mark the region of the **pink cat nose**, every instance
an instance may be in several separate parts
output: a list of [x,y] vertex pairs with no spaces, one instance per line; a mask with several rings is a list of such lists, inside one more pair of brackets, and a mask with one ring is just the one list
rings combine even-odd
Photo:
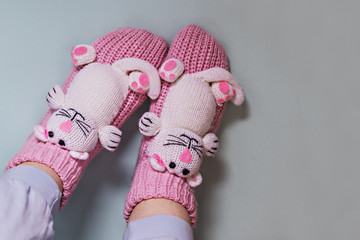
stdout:
[[59,129],[66,133],[69,133],[71,131],[72,125],[72,121],[70,120],[68,120],[60,124],[59,128],[61,128]]
[[180,161],[187,163],[191,163],[192,159],[191,153],[189,149],[186,148],[180,156]]

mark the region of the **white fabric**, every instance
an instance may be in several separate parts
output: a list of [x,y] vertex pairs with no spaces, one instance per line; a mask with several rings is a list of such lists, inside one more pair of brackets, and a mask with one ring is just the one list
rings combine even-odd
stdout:
[[217,104],[208,83],[202,81],[194,77],[190,74],[185,74],[174,83],[170,88],[161,113],[162,127],[163,129],[176,128],[182,128],[187,129],[197,134],[202,137],[208,132],[214,118]]
[[123,240],[193,240],[193,231],[190,225],[185,221],[181,218],[169,215],[156,215],[130,222],[123,236]]
[[46,200],[41,193],[23,182],[18,180],[12,180],[2,177],[0,180],[0,240],[39,240],[50,239],[54,235],[53,226],[53,219],[50,208],[47,204]]
[[66,94],[66,99],[63,108],[67,109],[69,108],[73,108],[94,120],[98,129],[110,124],[120,108],[128,92],[128,82],[125,74],[122,74],[108,64],[92,63],[82,69],[73,80]]

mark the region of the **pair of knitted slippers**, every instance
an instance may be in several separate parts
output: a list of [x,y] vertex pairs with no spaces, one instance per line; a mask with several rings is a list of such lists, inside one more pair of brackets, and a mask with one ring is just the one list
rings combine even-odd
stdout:
[[103,148],[114,151],[121,141],[121,133],[119,129],[127,118],[149,97],[152,101],[150,111],[144,114],[139,121],[139,130],[144,136],[141,146],[132,186],[128,195],[125,208],[125,218],[128,219],[134,207],[143,200],[153,198],[166,198],[181,203],[188,211],[193,224],[196,219],[196,202],[191,188],[200,185],[202,178],[199,169],[204,155],[213,157],[218,148],[218,139],[215,134],[227,101],[240,105],[244,99],[243,92],[238,82],[228,71],[228,62],[225,51],[213,37],[197,26],[191,25],[181,30],[174,39],[166,57],[167,45],[164,39],[145,30],[125,28],[107,34],[90,45],[76,45],[70,53],[75,66],[62,87],[56,86],[49,91],[46,98],[50,109],[34,130],[19,153],[9,162],[7,169],[28,161],[39,162],[52,168],[59,176],[63,185],[63,194],[61,207],[66,203],[90,160]]

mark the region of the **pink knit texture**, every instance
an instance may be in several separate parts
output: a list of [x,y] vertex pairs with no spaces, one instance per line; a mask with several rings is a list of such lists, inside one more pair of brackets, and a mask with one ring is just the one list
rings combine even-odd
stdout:
[[[153,34],[146,30],[129,28],[122,28],[107,34],[95,41],[92,45],[95,49],[97,54],[94,62],[111,64],[122,58],[135,57],[146,61],[158,68],[160,65],[167,49],[166,41],[161,37]],[[82,160],[77,160],[71,157],[68,150],[64,150],[57,145],[54,145],[49,142],[40,142],[35,138],[34,134],[31,134],[22,148],[7,165],[6,170],[25,162],[29,161],[42,163],[53,169],[59,176],[63,185],[63,194],[60,208],[64,206],[77,185],[81,177],[89,162],[102,148],[99,142],[93,151],[89,153],[89,157],[86,161]],[[146,99],[146,95],[140,94],[129,90],[128,94],[122,106],[111,124],[119,128],[122,126],[124,122]],[[74,67],[65,81],[63,89],[66,94],[68,87],[76,75],[83,67]],[[53,111],[50,109],[40,122],[39,125],[45,125]]]
[[[184,179],[165,171],[166,172],[157,172],[152,168],[148,157],[146,153],[148,145],[152,141],[153,137],[144,137],[141,145],[132,185],[127,197],[124,213],[126,221],[128,221],[132,211],[137,204],[143,200],[154,198],[164,198],[172,200],[181,204],[187,209],[193,226],[195,225],[197,214],[197,204],[193,190]],[[194,25],[189,25],[179,32],[173,41],[166,59],[175,58],[183,62],[185,69],[185,73],[194,73],[215,67],[221,67],[228,70],[228,60],[224,50],[214,37],[199,27]],[[152,102],[150,110],[160,117],[171,83],[167,82],[163,82],[161,93],[158,99]],[[225,103],[222,107],[218,106],[209,132],[215,132],[220,122],[225,107]]]

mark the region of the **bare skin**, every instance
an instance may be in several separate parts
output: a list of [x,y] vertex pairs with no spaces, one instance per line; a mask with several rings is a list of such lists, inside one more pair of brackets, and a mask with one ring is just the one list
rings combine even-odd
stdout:
[[[155,215],[170,215],[178,217],[184,220],[190,224],[190,218],[186,209],[182,205],[171,200],[159,198],[160,199],[153,199],[145,200],[141,202],[135,207],[130,216],[129,222],[137,220]],[[59,177],[54,170],[43,164],[35,162],[26,162],[19,165],[25,165],[35,167],[42,170],[51,176],[57,184],[61,193],[63,190],[62,183]]]
[[26,162],[19,165],[25,165],[34,167],[38,168],[42,170],[48,174],[52,177],[58,186],[61,193],[62,193],[63,190],[62,183],[59,177],[54,170],[43,164],[35,162]]
[[181,218],[190,224],[190,218],[186,209],[180,204],[171,200],[159,198],[160,199],[153,199],[145,200],[141,202],[135,207],[130,216],[129,221],[129,222],[137,220],[155,215],[172,215]]

